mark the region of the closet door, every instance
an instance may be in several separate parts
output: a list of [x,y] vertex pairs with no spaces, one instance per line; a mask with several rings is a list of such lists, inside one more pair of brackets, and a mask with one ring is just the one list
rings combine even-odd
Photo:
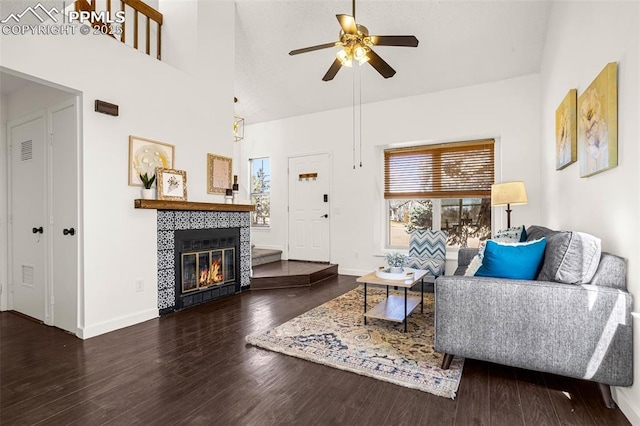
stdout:
[[47,162],[46,131],[46,118],[44,112],[9,123],[8,129],[11,158],[10,236],[11,246],[11,272],[9,308],[47,323],[46,287],[47,273],[46,254],[50,228],[47,219],[47,189],[46,174]]
[[78,186],[77,165],[78,145],[76,113],[76,105],[74,100],[49,109],[49,129],[51,137],[51,178],[50,193],[52,218],[51,231],[51,277],[52,325],[76,334],[78,325],[78,245],[79,237],[78,214]]

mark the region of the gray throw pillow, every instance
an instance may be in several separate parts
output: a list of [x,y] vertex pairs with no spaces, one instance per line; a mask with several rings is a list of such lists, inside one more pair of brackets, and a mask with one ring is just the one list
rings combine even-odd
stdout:
[[571,284],[585,284],[591,281],[597,269],[601,255],[601,239],[588,234],[579,232],[557,232],[551,231],[551,235],[547,235],[547,243],[543,265],[537,279],[545,281],[552,281]]
[[527,240],[528,242],[537,240],[546,237],[548,242],[549,238],[553,235],[558,233],[558,232],[542,226],[532,225],[527,230]]

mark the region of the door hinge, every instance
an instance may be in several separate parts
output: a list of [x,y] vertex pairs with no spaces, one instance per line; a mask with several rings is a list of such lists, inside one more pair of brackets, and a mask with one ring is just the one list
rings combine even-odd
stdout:
[[54,297],[52,294],[50,297],[50,304],[53,305],[54,303]]
[[13,214],[10,214],[8,218],[9,225],[10,223],[12,226],[13,222]]
[[12,144],[9,144],[8,147],[8,153],[10,157],[12,154]]
[[14,285],[13,283],[9,283],[8,288],[9,292],[13,293],[14,289]]
[[49,140],[50,139],[49,141],[50,145],[53,145],[53,139],[54,141],[53,135],[54,137],[53,133],[50,133],[49,137],[50,136]]

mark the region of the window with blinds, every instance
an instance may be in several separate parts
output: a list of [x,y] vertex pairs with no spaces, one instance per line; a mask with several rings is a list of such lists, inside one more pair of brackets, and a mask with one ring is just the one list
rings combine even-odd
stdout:
[[384,150],[384,172],[385,176],[384,195],[385,199],[445,198],[475,198],[490,197],[491,191],[491,186],[494,182],[494,139],[421,146],[416,147]]

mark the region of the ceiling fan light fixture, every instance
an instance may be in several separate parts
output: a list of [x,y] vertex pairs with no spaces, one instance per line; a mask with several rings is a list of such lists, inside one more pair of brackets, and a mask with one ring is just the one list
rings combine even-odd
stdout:
[[340,60],[341,64],[344,66],[351,67],[352,65],[352,58],[350,52],[347,51],[347,47],[346,46],[342,48],[344,49],[339,50],[336,54],[337,59]]
[[356,23],[355,4],[356,0],[352,0],[352,15],[340,14],[336,15],[340,28],[337,42],[327,43],[290,51],[289,56],[334,47],[341,48],[336,54],[336,58],[322,78],[326,82],[332,80],[343,66],[352,67],[354,60],[361,65],[368,62],[380,75],[386,79],[394,76],[397,72],[373,50],[372,46],[393,46],[418,47],[418,39],[412,35],[370,35],[367,26]]
[[369,55],[366,55],[364,56],[358,60],[359,64],[360,65],[361,65],[369,61],[371,59],[367,56]]
[[356,45],[356,46],[353,50],[353,59],[357,60],[361,63],[363,63],[362,60],[367,57],[367,50],[364,46],[360,45]]

